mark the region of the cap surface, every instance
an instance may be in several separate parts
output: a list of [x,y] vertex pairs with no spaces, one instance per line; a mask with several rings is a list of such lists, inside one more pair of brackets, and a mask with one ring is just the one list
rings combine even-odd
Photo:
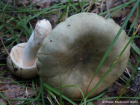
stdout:
[[[93,13],[80,13],[67,18],[64,22],[60,23],[57,27],[53,29],[49,35],[45,38],[40,49],[39,50],[37,55],[38,59],[37,61],[38,73],[43,81],[54,88],[60,87],[60,78],[61,80],[61,86],[77,85],[82,90],[84,94],[89,84],[91,79],[95,72],[102,58],[115,37],[121,27],[115,23],[112,19],[106,19]],[[88,90],[87,95],[91,91],[116,60],[128,41],[126,38],[126,32],[122,31],[116,42],[107,57],[103,64],[94,78]],[[109,87],[115,81],[121,76],[127,65],[128,60],[129,56],[130,44],[123,54],[114,67],[99,86],[95,90],[90,96],[91,97],[97,95]],[[79,89],[75,86],[71,87],[62,88],[62,93],[67,96],[71,98],[82,98],[82,95]]]

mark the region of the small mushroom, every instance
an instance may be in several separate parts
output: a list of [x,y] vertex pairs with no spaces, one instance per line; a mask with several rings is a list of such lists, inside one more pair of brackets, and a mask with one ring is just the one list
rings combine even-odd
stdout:
[[[37,60],[37,66],[39,69],[38,73],[41,79],[49,85],[53,87],[53,88],[57,88],[61,86],[65,86],[76,85],[85,93],[88,86],[102,58],[115,37],[121,27],[115,23],[112,19],[106,19],[93,13],[79,13],[68,18],[63,22],[53,29],[49,35],[45,38],[40,49],[37,54],[38,59]],[[114,45],[98,72],[91,83],[90,87],[88,89],[86,96],[96,85],[108,70],[111,66],[117,59],[119,55],[126,45],[128,41],[126,37],[127,37],[125,31],[122,31],[120,35]],[[128,60],[130,52],[130,44],[124,52],[114,67],[99,86],[95,90],[89,97],[92,97],[97,95],[109,87],[115,81],[122,75],[127,65]],[[66,87],[61,89],[61,93],[71,98],[82,98],[82,95],[79,89],[75,86],[71,87]]]
[[37,58],[36,56],[38,51],[42,44],[42,42],[47,35],[49,34],[52,29],[51,25],[49,21],[45,19],[42,20],[37,22],[36,27],[35,25],[35,29],[32,34],[27,43],[22,43],[17,45],[12,48],[9,56],[7,59],[7,64],[9,68],[14,74],[23,78],[31,78],[37,76],[37,71],[36,62]]

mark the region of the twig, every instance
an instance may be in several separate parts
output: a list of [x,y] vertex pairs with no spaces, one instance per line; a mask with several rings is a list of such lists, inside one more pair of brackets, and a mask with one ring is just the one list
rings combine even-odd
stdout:
[[103,8],[102,8],[104,4],[103,4],[105,0],[103,0],[101,3],[101,12],[100,10],[101,14],[103,12]]
[[0,35],[0,37],[1,41],[4,47],[4,48],[9,56],[10,56],[10,55],[4,44],[3,40],[2,39]]
[[2,43],[2,45],[3,45],[5,50],[6,50],[7,53],[10,58],[13,69],[15,70],[14,65],[11,59],[10,54],[5,46],[3,41],[0,35],[0,39]]
[[127,68],[126,67],[126,71],[125,71],[129,76],[130,78],[131,76]]

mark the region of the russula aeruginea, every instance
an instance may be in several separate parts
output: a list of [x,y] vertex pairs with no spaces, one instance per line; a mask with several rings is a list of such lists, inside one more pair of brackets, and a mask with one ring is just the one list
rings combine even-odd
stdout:
[[[72,85],[77,85],[72,87],[66,87],[61,89],[62,94],[66,95],[67,97],[74,98],[82,98],[82,95],[80,91],[76,86],[77,86],[85,93],[88,86],[102,58],[115,37],[121,27],[115,23],[112,19],[106,19],[93,13],[79,13],[68,18],[57,26],[51,31],[51,26],[49,22],[47,28],[47,24],[42,27],[42,25],[37,26],[40,22],[39,21],[32,35],[27,44],[23,43],[24,44],[19,44],[12,49],[7,61],[8,62],[8,66],[13,73],[24,78],[30,78],[36,76],[37,72],[42,80],[46,83],[54,88],[58,88],[61,84],[61,87]],[[116,61],[119,55],[124,48],[128,41],[126,37],[126,34],[123,30],[114,45],[98,72],[91,83],[90,87],[89,87],[86,95],[91,91],[104,75],[115,61]],[[109,87],[115,81],[122,75],[127,65],[128,60],[130,51],[130,44],[124,52],[114,67],[109,73],[103,81],[93,92],[90,96],[90,98],[97,95]],[[37,34],[42,35],[47,35],[46,39],[34,36]],[[36,28],[40,26],[42,28]],[[49,36],[47,34],[50,32]],[[61,83],[60,82],[61,78]]]
[[[121,27],[115,23],[112,19],[106,19],[93,13],[80,13],[67,18],[66,20],[55,27],[51,32],[44,40],[40,49],[37,54],[37,62],[38,73],[41,79],[46,83],[54,88],[57,88],[61,86],[77,85],[82,90],[84,94],[88,86],[102,58],[110,45]],[[114,45],[98,72],[91,83],[90,87],[89,87],[86,95],[91,91],[104,75],[115,61],[116,61],[119,55],[126,45],[128,41],[126,37],[128,36],[126,34],[123,30]],[[109,87],[115,81],[122,75],[127,65],[128,60],[130,51],[130,44],[124,52],[116,64],[103,81],[95,90],[89,97],[92,97],[97,95]],[[66,87],[61,89],[61,93],[71,98],[82,98],[82,95],[79,89],[75,86],[71,87]],[[61,83],[59,82],[61,78]]]
[[36,56],[38,51],[42,44],[42,42],[46,36],[50,33],[52,29],[51,25],[49,21],[45,19],[38,21],[35,27],[35,29],[32,34],[27,43],[22,43],[15,46],[11,49],[10,55],[7,59],[7,64],[9,68],[14,74],[23,78],[31,78],[37,76],[37,72],[36,63],[37,58]]

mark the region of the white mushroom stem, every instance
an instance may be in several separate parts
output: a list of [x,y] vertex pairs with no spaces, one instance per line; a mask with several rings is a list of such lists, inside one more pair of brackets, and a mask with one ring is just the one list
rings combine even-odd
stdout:
[[23,52],[23,55],[22,60],[23,66],[28,67],[33,66],[37,58],[36,56],[39,49],[40,48],[45,37],[51,32],[52,28],[52,27],[49,21],[45,19],[38,21],[35,27],[35,29],[32,34],[27,43]]

